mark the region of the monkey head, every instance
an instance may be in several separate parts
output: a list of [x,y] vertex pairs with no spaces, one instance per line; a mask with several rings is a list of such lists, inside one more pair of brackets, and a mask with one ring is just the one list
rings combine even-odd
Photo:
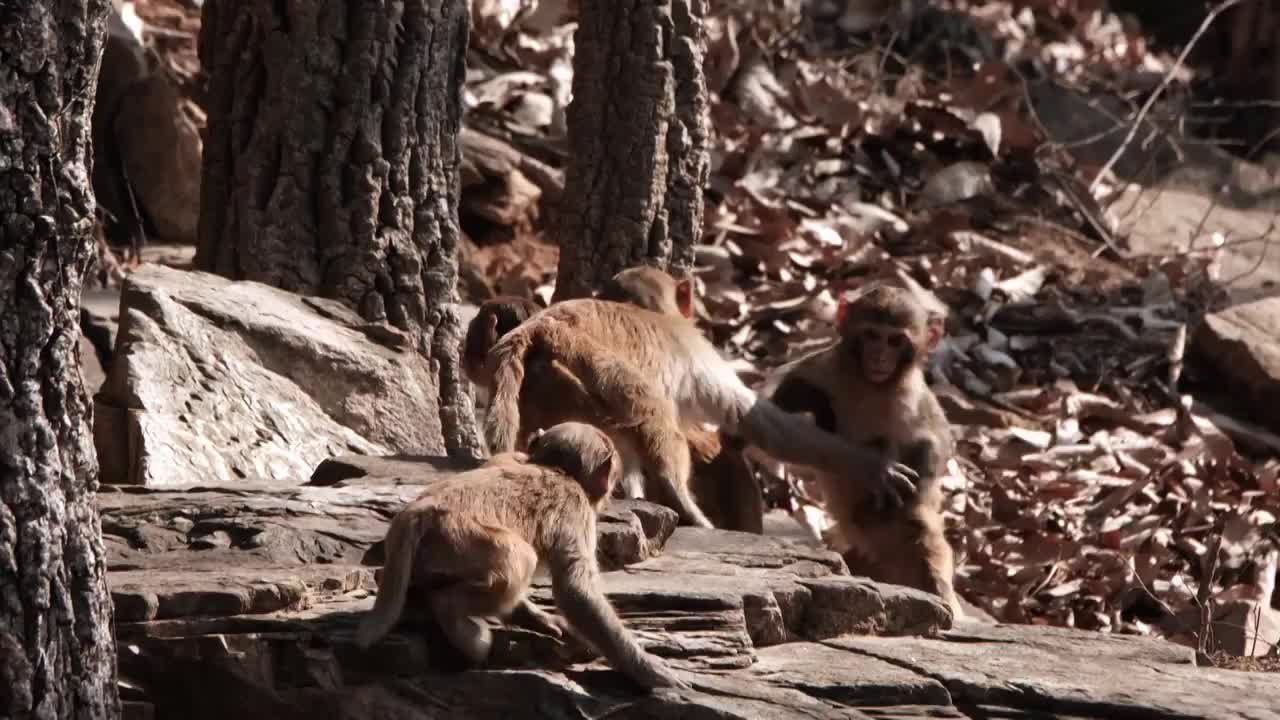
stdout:
[[837,315],[837,325],[842,343],[864,380],[876,385],[894,384],[903,379],[909,369],[923,363],[928,353],[936,347],[942,336],[942,324],[933,319],[921,302],[907,289],[886,285],[877,285],[849,301],[842,299]]
[[539,430],[529,444],[529,456],[530,462],[559,469],[579,482],[593,505],[599,505],[610,493],[621,477],[622,464],[615,445],[605,433],[594,426],[578,422],[565,422],[557,424],[546,430]]
[[472,383],[486,388],[490,381],[487,365],[488,352],[499,339],[541,309],[534,301],[516,296],[501,296],[484,302],[469,325],[463,344],[462,360],[464,372]]
[[616,302],[629,303],[659,313],[690,318],[693,313],[693,280],[688,275],[678,280],[663,270],[650,266],[637,266],[619,272],[606,282],[597,298]]

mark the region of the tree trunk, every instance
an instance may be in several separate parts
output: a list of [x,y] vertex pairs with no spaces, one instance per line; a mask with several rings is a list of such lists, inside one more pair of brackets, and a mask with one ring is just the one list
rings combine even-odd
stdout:
[[90,429],[92,408],[82,383],[78,351],[81,289],[95,255],[90,132],[93,96],[104,34],[108,0],[29,0],[0,3],[0,718],[111,718],[119,716],[112,621],[100,521],[93,501],[99,474]]
[[295,292],[340,299],[370,321],[387,322],[411,334],[420,352],[436,361],[444,444],[452,455],[478,456],[482,451],[458,357],[462,329],[456,310],[460,128],[468,28],[467,0],[347,0],[317,3],[283,3],[273,0],[204,3],[198,54],[210,76],[196,268],[232,278],[258,281]]
[[574,150],[567,169],[558,229],[561,245],[556,300],[584,296],[617,271],[646,262],[682,271],[692,266],[694,245],[700,241],[703,221],[703,189],[709,176],[707,101],[702,65],[705,52],[705,0],[582,0],[575,40],[573,99],[567,112],[569,143]]

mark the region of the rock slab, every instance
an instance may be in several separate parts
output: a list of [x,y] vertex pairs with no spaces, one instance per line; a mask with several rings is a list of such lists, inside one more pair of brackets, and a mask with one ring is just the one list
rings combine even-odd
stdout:
[[1198,358],[1213,369],[1223,380],[1224,389],[1247,402],[1260,422],[1274,430],[1280,428],[1280,298],[1274,297],[1238,305],[1207,316],[1193,335],[1193,350]]
[[338,303],[316,298],[302,298],[255,282],[232,282],[215,275],[145,265],[129,275],[122,290],[119,329],[111,365],[95,403],[95,439],[105,483],[171,486],[198,482],[224,484],[264,482],[302,484],[323,459],[353,452],[365,454],[408,453],[443,454],[437,388],[427,361],[406,344],[405,338],[390,326],[367,323]]

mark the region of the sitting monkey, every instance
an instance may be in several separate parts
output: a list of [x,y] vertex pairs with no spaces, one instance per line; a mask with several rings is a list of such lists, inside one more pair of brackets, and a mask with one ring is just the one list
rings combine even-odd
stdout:
[[962,613],[953,588],[953,552],[944,535],[940,479],[952,454],[954,443],[945,414],[926,381],[923,367],[928,354],[942,338],[941,322],[932,319],[920,300],[907,289],[880,284],[849,304],[841,303],[837,323],[840,340],[835,345],[787,365],[771,397],[776,405],[792,413],[812,413],[818,427],[854,442],[880,447],[889,457],[912,468],[918,475],[916,495],[905,506],[885,508],[870,499],[857,478],[826,472],[817,474],[827,509],[835,523],[838,537],[848,549],[844,556],[851,570],[877,580],[919,588],[942,597],[958,619]]

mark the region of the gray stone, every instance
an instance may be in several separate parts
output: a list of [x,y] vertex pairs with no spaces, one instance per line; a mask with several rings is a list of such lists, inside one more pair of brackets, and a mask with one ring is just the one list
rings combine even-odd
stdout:
[[813,643],[791,643],[762,649],[757,654],[757,662],[749,669],[752,675],[775,685],[780,684],[800,690],[809,695],[851,706],[864,705],[923,705],[946,706],[951,704],[950,694],[942,684],[928,676],[873,657]]
[[1280,298],[1273,297],[1231,307],[1220,312],[1207,315],[1194,332],[1192,347],[1195,356],[1216,372],[1223,390],[1245,401],[1263,422],[1273,428],[1280,428]]
[[118,319],[120,296],[118,290],[111,288],[88,288],[83,291],[81,301],[81,329],[83,337],[91,343],[96,352],[98,360],[104,371],[109,370],[113,356],[118,328]]
[[1155,638],[1113,635],[1041,626],[967,625],[938,639],[912,638],[846,637],[824,641],[827,646],[860,653],[933,678],[944,684],[957,706],[975,705],[996,706],[1040,711],[1050,716],[1183,718],[1194,717],[1269,719],[1280,718],[1280,675],[1272,673],[1246,673],[1195,668],[1193,651]]
[[[966,620],[950,631],[951,615],[936,597],[851,576],[838,554],[791,539],[675,526],[674,511],[642,501],[613,501],[599,514],[598,543],[603,591],[641,647],[666,661],[692,685],[690,690],[641,693],[576,638],[557,639],[512,624],[495,627],[493,651],[482,667],[459,673],[418,591],[412,590],[401,623],[368,650],[354,645],[355,628],[373,603],[383,533],[390,518],[442,472],[433,462],[402,457],[348,465],[366,474],[327,486],[194,487],[176,491],[133,487],[108,488],[98,495],[116,622],[119,663],[132,713],[138,717],[407,718],[878,718],[1036,717],[1041,718],[1275,718],[1280,679],[1276,674],[1228,672],[1194,667],[1192,650],[1159,640],[1039,627],[986,625]],[[529,597],[549,610],[554,606],[547,577],[538,577]]]
[[82,333],[79,338],[79,355],[81,376],[86,390],[90,395],[96,392],[106,377],[96,349],[90,340]]
[[297,296],[254,282],[232,282],[214,275],[144,266],[127,277],[122,296],[118,350],[96,403],[95,436],[104,482],[161,486],[201,482],[223,484],[254,482],[303,483],[322,460],[343,454],[444,453],[435,386],[426,359],[401,345],[396,329],[367,323],[335,303]]

